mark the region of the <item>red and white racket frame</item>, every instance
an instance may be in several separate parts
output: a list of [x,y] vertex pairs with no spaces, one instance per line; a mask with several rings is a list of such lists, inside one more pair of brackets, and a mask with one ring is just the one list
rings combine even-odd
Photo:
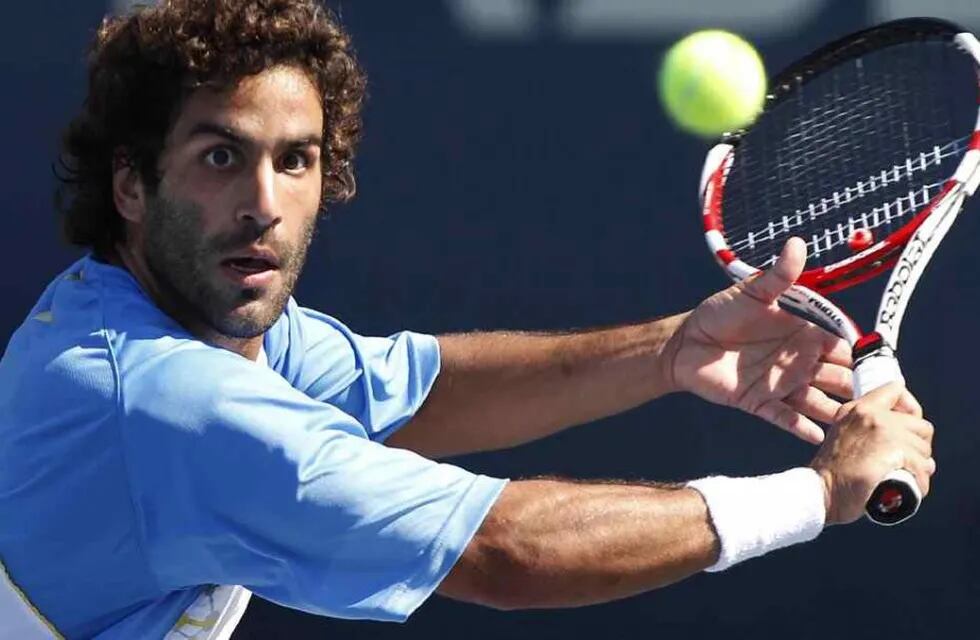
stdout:
[[[980,107],[973,133],[957,169],[933,198],[902,228],[837,264],[807,270],[778,300],[782,306],[845,339],[853,348],[855,398],[891,381],[904,381],[895,354],[901,322],[912,292],[936,249],[958,215],[965,201],[980,185],[980,111]],[[741,260],[724,238],[722,212],[725,183],[735,157],[737,138],[728,138],[708,151],[701,176],[699,190],[705,241],[721,267],[737,282],[756,276],[761,270]],[[892,525],[906,520],[917,511],[921,496],[913,476],[906,470],[897,470],[884,479],[869,504],[867,516],[877,524]],[[856,322],[824,295],[867,280],[892,267],[892,271],[884,290],[872,332],[864,334]],[[952,40],[975,60],[980,90],[980,42],[972,33],[962,31]],[[887,503],[891,499],[915,503],[905,516],[896,518],[874,512],[871,501]],[[891,495],[887,491],[896,491],[905,495]]]

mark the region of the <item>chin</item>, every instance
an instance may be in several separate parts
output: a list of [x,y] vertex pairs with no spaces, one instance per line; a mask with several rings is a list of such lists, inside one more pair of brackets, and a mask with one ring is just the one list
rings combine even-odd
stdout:
[[224,314],[217,318],[212,318],[212,325],[222,334],[229,337],[243,339],[254,338],[263,334],[274,325],[281,315],[284,305],[276,305],[273,301],[265,300],[254,300],[245,303]]

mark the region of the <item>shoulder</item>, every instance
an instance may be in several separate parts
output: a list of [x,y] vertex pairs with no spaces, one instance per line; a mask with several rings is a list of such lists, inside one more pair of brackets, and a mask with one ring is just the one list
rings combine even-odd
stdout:
[[98,407],[101,412],[115,396],[115,384],[110,345],[105,328],[102,295],[97,281],[86,276],[86,269],[91,259],[83,257],[51,281],[23,323],[12,336],[0,364],[0,404],[7,412],[36,416],[58,411],[69,405],[79,412]]
[[427,390],[440,368],[439,344],[434,336],[407,331],[384,337],[362,336],[337,319],[314,309],[301,307],[291,300],[279,323],[268,333],[265,345],[270,366],[298,390],[324,401],[338,401],[338,394],[346,394],[360,381],[369,388],[385,388],[384,396],[398,396],[416,387]]
[[121,395],[125,415],[167,420],[195,417],[202,420],[226,411],[229,404],[236,402],[248,402],[254,404],[265,401],[271,402],[293,391],[283,379],[268,368],[229,351],[189,339],[157,337],[151,340],[128,340],[119,354]]
[[357,377],[358,363],[357,345],[359,337],[340,321],[326,314],[299,305],[291,298],[279,321],[267,332],[264,344],[269,366],[298,389],[305,390],[316,384],[325,385],[336,391],[347,386]]
[[294,299],[290,298],[280,318],[266,335],[264,344],[271,366],[280,363],[317,345],[325,343],[348,347],[356,335],[346,325],[337,319],[318,311],[300,306]]
[[281,318],[266,336],[265,347],[272,367],[289,378],[281,368],[301,363],[304,358],[312,354],[321,365],[326,362],[341,370],[359,368],[370,360],[387,358],[402,351],[412,354],[419,350],[434,351],[434,353],[424,353],[425,357],[435,356],[438,361],[438,347],[435,336],[411,331],[402,331],[386,336],[369,336],[360,334],[338,319],[317,310],[300,306],[292,298]]

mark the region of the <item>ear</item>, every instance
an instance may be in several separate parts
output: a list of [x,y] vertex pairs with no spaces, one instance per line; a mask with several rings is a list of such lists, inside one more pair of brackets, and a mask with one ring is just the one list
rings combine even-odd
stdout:
[[139,224],[142,220],[145,211],[146,195],[142,181],[138,172],[120,151],[116,153],[113,162],[113,198],[115,206],[120,215],[128,222]]

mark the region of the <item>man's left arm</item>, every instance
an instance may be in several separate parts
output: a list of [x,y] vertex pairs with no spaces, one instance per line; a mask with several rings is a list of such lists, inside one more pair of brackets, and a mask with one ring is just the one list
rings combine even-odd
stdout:
[[514,446],[550,435],[563,429],[623,411],[675,390],[663,365],[663,350],[687,313],[643,324],[577,333],[551,335],[508,332],[479,333],[439,336],[442,370],[421,409],[409,422],[386,440],[387,445],[412,449],[431,458]]
[[[565,428],[616,414],[673,391],[690,391],[707,400],[750,412],[814,444],[823,441],[823,431],[815,422],[830,423],[841,404],[834,397],[851,397],[850,348],[843,340],[781,310],[775,300],[797,279],[805,261],[805,248],[799,240],[790,241],[774,267],[750,282],[737,284],[708,298],[691,312],[631,326],[566,334],[480,333],[439,337],[442,368],[433,388],[415,416],[386,440],[387,445],[406,448],[434,457],[510,447],[544,437]],[[908,407],[916,402],[909,395],[903,402]]]

